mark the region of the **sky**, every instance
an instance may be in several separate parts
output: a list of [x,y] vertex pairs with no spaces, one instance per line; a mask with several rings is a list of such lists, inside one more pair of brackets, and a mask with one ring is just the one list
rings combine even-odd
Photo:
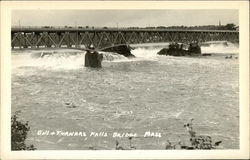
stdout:
[[11,22],[12,26],[74,26],[84,26],[107,27],[132,27],[167,26],[180,26],[182,25],[187,26],[210,25],[218,25],[220,20],[222,25],[229,23],[239,24],[239,19],[238,10],[206,10],[201,10],[16,10],[12,12],[12,17]]

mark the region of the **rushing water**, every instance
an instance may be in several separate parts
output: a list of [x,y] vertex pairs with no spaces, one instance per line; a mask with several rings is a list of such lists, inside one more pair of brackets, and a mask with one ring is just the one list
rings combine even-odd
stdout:
[[[202,46],[202,53],[213,53],[212,57],[183,57],[161,56],[155,54],[163,47],[138,47],[131,52],[138,57],[134,59],[128,59],[120,55],[109,53],[105,53],[102,70],[84,68],[84,51],[62,49],[60,50],[12,51],[12,114],[19,110],[19,120],[28,121],[31,127],[27,140],[27,144],[34,144],[37,149],[64,149],[114,149],[117,139],[124,148],[129,146],[129,138],[112,138],[113,132],[126,133],[137,133],[137,138],[132,138],[132,144],[138,149],[164,149],[167,140],[176,143],[180,140],[188,141],[188,134],[182,125],[194,117],[194,129],[201,135],[210,135],[214,141],[222,140],[222,149],[234,149],[239,148],[239,71],[238,54],[238,46],[231,44],[225,46],[220,43],[211,43],[210,46]],[[39,135],[39,130],[71,132],[86,132],[86,136]],[[161,133],[161,137],[143,137],[146,131]],[[109,136],[103,137],[101,133],[97,137],[89,136],[91,132],[106,132]],[[227,54],[233,54],[233,59],[224,59]],[[50,53],[41,58],[41,52]]]

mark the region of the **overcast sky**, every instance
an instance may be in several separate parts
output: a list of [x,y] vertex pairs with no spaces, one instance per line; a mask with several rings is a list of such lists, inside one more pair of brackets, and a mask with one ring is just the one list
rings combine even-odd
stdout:
[[239,21],[238,17],[238,10],[17,10],[12,12],[12,26],[16,26],[20,24],[22,26],[76,26],[74,25],[81,26],[117,27],[117,25],[120,27],[135,27],[158,26],[167,26],[182,25],[186,26],[205,25],[218,25],[220,20],[222,25],[229,23],[233,23],[238,25]]

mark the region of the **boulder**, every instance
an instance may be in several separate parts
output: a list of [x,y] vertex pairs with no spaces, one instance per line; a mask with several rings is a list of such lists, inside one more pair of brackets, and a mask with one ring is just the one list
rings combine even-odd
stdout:
[[133,49],[128,45],[116,45],[118,46],[114,46],[102,49],[101,51],[108,52],[114,52],[122,55],[126,57],[131,58],[136,57],[131,53],[131,49]]
[[180,44],[180,45],[176,43],[177,44],[171,44],[170,43],[169,48],[164,48],[160,50],[157,54],[162,55],[179,56],[185,56],[190,55],[188,56],[197,55],[201,55],[201,49],[199,45],[197,44],[190,44],[188,50],[183,49],[183,44]]
[[201,50],[200,46],[196,43],[191,43],[189,46],[188,51],[190,55],[196,54],[200,55],[201,54]]

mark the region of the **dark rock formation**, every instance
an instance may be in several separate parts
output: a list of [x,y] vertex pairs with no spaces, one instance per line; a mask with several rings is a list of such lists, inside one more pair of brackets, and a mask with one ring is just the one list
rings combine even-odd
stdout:
[[209,53],[204,53],[206,54],[202,54],[202,56],[211,56],[213,54]]
[[131,58],[135,57],[131,52],[132,48],[128,45],[116,45],[118,46],[114,46],[102,49],[101,51],[108,52],[115,52],[129,58]]
[[178,56],[185,56],[187,53],[188,55],[187,51],[181,49],[175,48],[164,48],[162,49],[156,54],[163,55]]
[[223,42],[223,46],[228,46],[228,43],[227,42]]
[[176,44],[171,44],[170,43],[169,48],[164,48],[160,50],[157,54],[162,55],[179,56],[188,56],[201,55],[201,49],[199,45],[195,43],[190,44],[188,50],[183,49],[183,44],[174,43]]
[[189,46],[188,51],[190,55],[198,54],[199,56],[201,54],[201,50],[200,46],[196,43],[191,43]]
[[230,56],[226,56],[225,59],[232,59],[233,58],[231,54]]

